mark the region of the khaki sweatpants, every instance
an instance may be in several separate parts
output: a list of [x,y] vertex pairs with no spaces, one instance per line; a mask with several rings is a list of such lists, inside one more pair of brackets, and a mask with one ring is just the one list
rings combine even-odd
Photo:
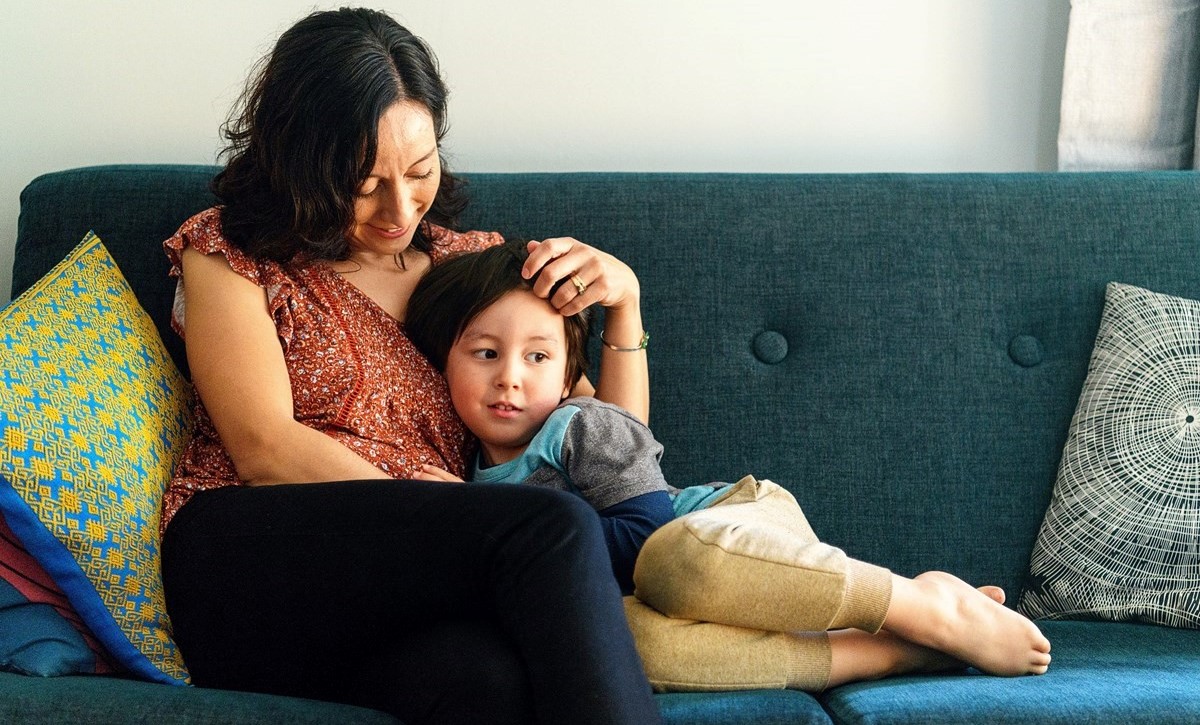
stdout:
[[818,541],[792,494],[776,484],[746,476],[715,506],[674,519],[647,539],[634,571],[635,596],[625,598],[626,614],[649,679],[659,692],[783,688],[820,691],[829,679],[831,651],[826,631],[851,627],[873,633],[880,630],[891,598],[891,573],[885,569],[848,558],[843,551]]

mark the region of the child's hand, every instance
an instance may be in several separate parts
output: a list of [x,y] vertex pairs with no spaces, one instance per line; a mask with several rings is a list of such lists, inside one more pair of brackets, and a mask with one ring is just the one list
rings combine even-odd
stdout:
[[420,471],[413,477],[417,480],[463,483],[462,479],[436,466],[429,464],[423,464]]

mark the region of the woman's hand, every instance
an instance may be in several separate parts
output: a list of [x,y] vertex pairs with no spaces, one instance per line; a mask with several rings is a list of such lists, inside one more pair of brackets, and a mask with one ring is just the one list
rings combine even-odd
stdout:
[[[526,279],[536,278],[533,287],[534,294],[548,299],[563,315],[570,316],[593,304],[598,304],[610,310],[637,309],[640,303],[640,287],[636,276],[630,267],[615,257],[570,237],[561,237],[528,242],[529,255],[521,272]],[[566,280],[551,298],[548,293],[561,280]]]
[[574,315],[593,303],[606,307],[604,328],[601,332],[603,343],[600,376],[595,387],[585,375],[573,388],[572,395],[593,396],[600,400],[620,406],[647,424],[649,419],[649,378],[646,352],[640,347],[644,332],[641,315],[639,282],[631,268],[615,257],[569,237],[528,242],[529,256],[521,272],[527,280],[537,276],[533,286],[534,293],[544,298],[560,280],[566,280],[548,301],[565,316]]
[[420,471],[414,477],[415,480],[455,483],[464,483],[462,479],[436,466],[429,464],[423,464]]

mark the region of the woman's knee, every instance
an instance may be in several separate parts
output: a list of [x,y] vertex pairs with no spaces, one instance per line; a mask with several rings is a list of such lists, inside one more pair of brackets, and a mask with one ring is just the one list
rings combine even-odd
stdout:
[[589,526],[598,530],[598,514],[581,496],[558,490],[530,487],[526,489],[535,493],[543,498],[543,504],[546,508],[547,515],[565,522],[567,530],[573,530]]
[[585,577],[590,573],[612,578],[611,567],[604,538],[596,512],[580,497],[560,491],[527,487],[513,487],[516,498],[507,502],[506,507],[509,513],[497,515],[506,517],[498,532],[501,558],[510,562],[521,562],[538,570],[572,578]]
[[512,522],[521,529],[535,531],[543,543],[553,542],[569,546],[588,547],[603,546],[603,535],[600,528],[598,513],[581,497],[562,491],[532,487],[520,487],[521,499],[521,514]]

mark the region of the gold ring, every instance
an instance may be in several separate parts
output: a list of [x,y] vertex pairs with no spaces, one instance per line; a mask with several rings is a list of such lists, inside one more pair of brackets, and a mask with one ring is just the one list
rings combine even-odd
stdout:
[[585,292],[587,288],[587,284],[580,279],[578,275],[571,275],[570,280],[574,285],[577,290],[579,295],[582,296]]

